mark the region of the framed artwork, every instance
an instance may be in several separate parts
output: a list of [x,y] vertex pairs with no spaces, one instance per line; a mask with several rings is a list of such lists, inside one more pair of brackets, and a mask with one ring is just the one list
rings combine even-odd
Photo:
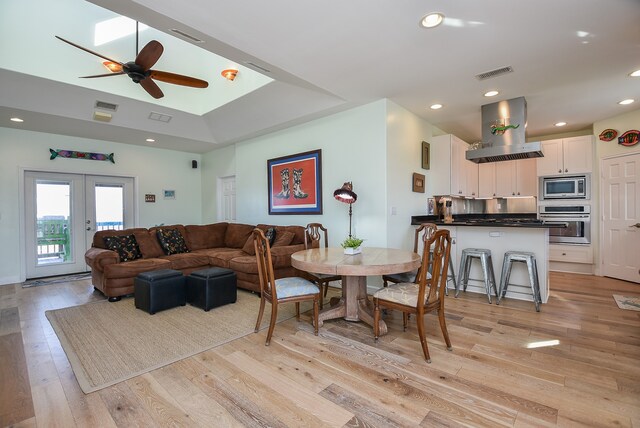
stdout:
[[412,187],[412,191],[414,192],[423,193],[425,192],[425,175],[416,173],[413,173]]
[[422,143],[422,168],[428,170],[430,169],[430,144],[424,141]]
[[322,214],[321,150],[316,150],[267,160],[268,190],[268,205],[269,215],[276,214]]
[[163,190],[163,195],[164,199],[170,199],[172,200],[176,198],[175,191],[176,190]]

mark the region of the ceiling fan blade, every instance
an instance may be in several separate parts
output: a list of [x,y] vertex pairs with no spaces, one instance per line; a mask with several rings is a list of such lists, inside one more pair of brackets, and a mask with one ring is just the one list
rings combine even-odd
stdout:
[[144,47],[138,54],[135,60],[135,64],[141,67],[145,71],[149,70],[158,60],[162,54],[164,49],[162,44],[155,40],[152,40],[144,46]]
[[154,70],[150,70],[150,74],[149,77],[163,82],[168,83],[198,88],[208,88],[208,82],[203,80],[191,77],[173,73],[161,71]]
[[55,37],[62,41],[87,52],[102,58],[109,61],[122,65],[123,64],[119,61],[114,60],[96,52],[90,50],[86,48],[74,43],[56,35]]
[[157,99],[162,98],[164,95],[160,88],[159,87],[152,79],[146,78],[141,80],[140,80],[139,84],[153,97]]
[[84,76],[79,77],[81,78],[93,78],[106,77],[120,75],[126,74],[126,73],[122,71],[121,72],[109,73],[96,75]]

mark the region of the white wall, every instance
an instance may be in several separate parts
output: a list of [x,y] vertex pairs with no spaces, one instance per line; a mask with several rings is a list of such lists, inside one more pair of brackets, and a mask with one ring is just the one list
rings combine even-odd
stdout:
[[[339,202],[333,198],[333,192],[347,181],[353,181],[353,190],[358,196],[357,202],[353,204],[353,233],[364,240],[366,246],[386,246],[386,145],[385,118],[386,100],[381,100],[301,125],[236,144],[236,176],[237,216],[238,222],[252,224],[264,223],[284,225],[289,224],[305,225],[311,222],[319,222],[329,229],[329,245],[336,246],[349,234],[348,205]],[[323,215],[268,215],[267,186],[267,159],[308,151],[322,149],[322,175]]]
[[386,148],[387,170],[387,247],[413,250],[414,231],[415,227],[410,225],[412,215],[427,214],[427,193],[417,193],[412,191],[412,177],[414,172],[428,176],[428,171],[421,168],[422,141],[429,141],[433,135],[441,134],[442,132],[414,114],[392,102],[387,101],[387,143]]
[[[592,186],[592,195],[597,195],[597,201],[601,201],[600,188],[600,174],[602,161],[604,158],[627,153],[638,153],[640,150],[640,144],[630,147],[620,145],[617,141],[617,136],[614,140],[607,142],[599,140],[598,136],[604,130],[609,128],[617,130],[619,136],[629,130],[638,130],[640,123],[640,109],[633,111],[604,120],[593,123],[593,130],[595,145],[595,155],[593,163]],[[601,202],[592,204],[592,221],[595,221],[596,228],[592,237],[596,267],[596,274],[600,276],[600,240],[601,220],[600,222]]]
[[217,183],[219,178],[236,175],[236,168],[235,145],[232,145],[203,154],[201,167],[202,175],[202,220],[203,224],[213,223],[218,221],[217,211],[218,207],[217,203],[218,193]]
[[[58,172],[135,177],[136,193],[137,226],[146,227],[162,223],[200,224],[202,217],[202,194],[200,169],[191,169],[191,159],[200,161],[201,156],[189,153],[50,134],[4,128],[0,129],[0,216],[0,284],[23,281],[20,272],[24,255],[20,253],[22,235],[20,230],[21,216],[21,172],[26,169]],[[49,148],[115,154],[115,163],[62,158],[49,159]],[[163,200],[162,189],[176,190],[176,200]],[[156,203],[144,203],[145,193],[156,194]]]

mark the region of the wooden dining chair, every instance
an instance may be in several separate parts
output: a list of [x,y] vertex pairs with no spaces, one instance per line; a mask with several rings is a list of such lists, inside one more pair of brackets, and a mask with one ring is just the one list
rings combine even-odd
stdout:
[[[385,275],[382,276],[383,282],[383,286],[387,287],[390,282],[394,284],[399,283],[416,282],[420,269],[420,268],[412,271]],[[420,254],[419,243],[425,242],[420,237],[421,232],[428,237],[432,236],[438,228],[434,223],[422,223],[415,231],[413,252]]]
[[300,320],[300,301],[313,301],[313,316],[314,334],[318,335],[318,322],[319,302],[321,298],[320,288],[309,280],[299,277],[290,277],[275,279],[271,253],[269,242],[262,230],[257,228],[253,230],[254,244],[259,274],[261,301],[255,330],[257,334],[261,323],[266,301],[272,304],[271,317],[265,345],[269,345],[276,322],[279,303],[295,302],[296,310],[296,319]]
[[373,294],[374,312],[374,337],[377,342],[379,335],[379,325],[381,308],[395,309],[403,312],[403,326],[405,331],[407,327],[409,314],[416,314],[417,328],[426,362],[431,363],[425,334],[424,315],[429,312],[437,311],[441,329],[448,350],[453,350],[445,322],[444,293],[447,283],[447,271],[449,264],[451,245],[451,239],[448,230],[438,230],[431,236],[423,235],[424,246],[425,250],[422,256],[422,265],[427,266],[429,259],[429,253],[426,249],[433,247],[433,254],[431,278],[427,278],[427,269],[421,269],[417,282],[398,283],[381,288]]
[[[326,248],[328,248],[328,233],[326,228],[320,223],[310,223],[306,226],[305,235],[305,249],[318,248],[322,245]],[[322,293],[322,296],[326,297],[329,283],[333,281],[341,281],[342,277],[339,275],[334,275],[328,274],[307,272],[306,274],[312,282],[318,285]],[[320,309],[323,309],[323,298],[320,301]]]

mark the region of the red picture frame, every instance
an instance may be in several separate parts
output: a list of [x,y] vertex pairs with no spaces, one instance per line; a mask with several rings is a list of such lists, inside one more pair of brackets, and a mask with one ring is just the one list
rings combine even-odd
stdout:
[[305,152],[267,160],[268,190],[268,207],[269,215],[288,214],[322,214],[322,208],[321,149]]

